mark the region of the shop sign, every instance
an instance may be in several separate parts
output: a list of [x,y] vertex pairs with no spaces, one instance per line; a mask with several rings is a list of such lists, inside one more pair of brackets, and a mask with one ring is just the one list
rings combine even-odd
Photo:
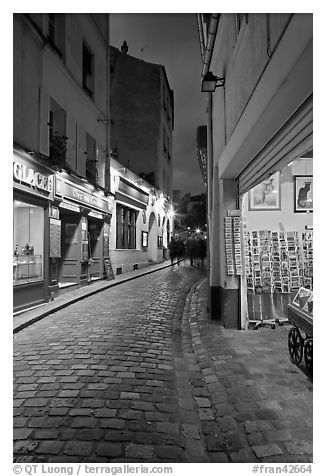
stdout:
[[14,180],[24,184],[26,184],[32,188],[49,193],[53,192],[53,175],[45,175],[29,166],[18,161],[13,161],[13,176]]
[[90,207],[99,209],[107,214],[108,210],[108,201],[88,192],[56,178],[56,195],[71,199],[79,203]]

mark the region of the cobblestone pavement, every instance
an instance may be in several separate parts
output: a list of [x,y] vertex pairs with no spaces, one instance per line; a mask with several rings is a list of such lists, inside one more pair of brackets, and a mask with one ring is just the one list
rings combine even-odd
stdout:
[[87,298],[49,316],[14,335],[14,462],[248,462],[263,461],[310,462],[312,451],[312,385],[304,374],[290,362],[287,353],[287,331],[285,327],[244,332],[223,329],[208,320],[206,314],[206,286],[202,269],[181,265],[141,277]]

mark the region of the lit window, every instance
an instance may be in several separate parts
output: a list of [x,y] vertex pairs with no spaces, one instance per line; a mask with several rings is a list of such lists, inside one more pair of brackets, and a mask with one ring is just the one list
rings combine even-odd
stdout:
[[44,233],[44,208],[16,200],[14,200],[14,222],[13,245],[13,279],[14,285],[24,284],[38,281],[43,279],[43,263]]

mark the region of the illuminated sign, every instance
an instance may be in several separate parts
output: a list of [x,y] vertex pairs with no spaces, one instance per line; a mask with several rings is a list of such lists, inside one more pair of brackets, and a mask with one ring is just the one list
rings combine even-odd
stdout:
[[95,208],[101,211],[106,213],[110,212],[108,200],[100,197],[80,188],[69,183],[65,182],[61,180],[56,177],[56,189],[55,194],[64,198],[68,198],[74,201],[87,206],[91,208]]
[[16,181],[26,184],[33,188],[44,191],[50,193],[53,191],[53,175],[45,175],[38,171],[28,166],[17,161],[13,161],[13,176]]

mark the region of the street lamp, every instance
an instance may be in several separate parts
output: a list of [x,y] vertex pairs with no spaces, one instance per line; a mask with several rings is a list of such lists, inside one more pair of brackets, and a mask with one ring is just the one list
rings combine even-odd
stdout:
[[211,71],[208,71],[204,77],[203,77],[201,85],[201,92],[214,92],[216,88],[216,87],[220,87],[224,86],[225,80],[225,78],[215,76]]

